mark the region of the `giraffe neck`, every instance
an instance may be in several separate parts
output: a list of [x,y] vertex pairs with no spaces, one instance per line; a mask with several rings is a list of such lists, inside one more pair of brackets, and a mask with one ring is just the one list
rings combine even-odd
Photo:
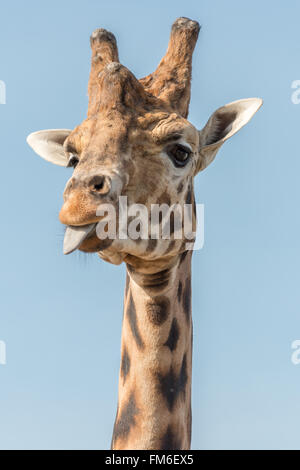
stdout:
[[190,448],[191,430],[191,392],[192,346],[191,289],[191,251],[182,254],[174,267],[156,274],[138,275],[132,271],[127,272],[121,347],[121,365],[120,369],[118,410],[114,427],[112,442],[112,449],[182,450]]

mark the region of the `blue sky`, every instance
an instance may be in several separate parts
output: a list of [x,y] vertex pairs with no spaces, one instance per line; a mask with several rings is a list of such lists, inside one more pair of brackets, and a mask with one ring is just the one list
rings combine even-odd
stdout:
[[299,141],[300,106],[291,102],[291,83],[299,78],[300,31],[299,26],[300,4],[297,0],[265,2],[254,0],[246,3],[235,0],[135,1],[70,0],[46,2],[12,0],[1,4],[0,53],[0,79],[7,84],[7,103],[0,106],[1,167],[0,203],[2,218],[0,280],[0,339],[7,345],[7,365],[0,365],[0,449],[101,449],[109,447],[116,408],[123,291],[126,270],[78,253],[65,257],[62,253],[63,228],[58,220],[63,188],[71,171],[50,164],[38,158],[25,143],[29,132],[45,128],[74,128],[85,116],[87,105],[86,94],[90,59],[89,36],[96,27],[108,28],[117,36],[121,61],[139,77],[152,72],[166,49],[171,23],[180,15],[200,21],[202,28],[195,52],[190,120],[200,129],[213,111],[223,104],[241,98],[256,96],[264,98],[264,106],[242,131],[225,144],[214,163],[196,179],[196,202],[205,204],[205,246],[193,255],[194,365],[193,388],[193,449],[299,449],[300,391],[300,367],[291,363],[291,342],[300,338],[299,241],[300,162]]

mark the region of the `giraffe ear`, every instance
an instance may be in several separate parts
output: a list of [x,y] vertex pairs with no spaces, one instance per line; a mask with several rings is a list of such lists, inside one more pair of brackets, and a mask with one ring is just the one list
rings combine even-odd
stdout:
[[263,103],[262,99],[258,98],[248,98],[230,103],[220,108],[214,112],[203,129],[199,133],[199,158],[196,170],[196,173],[205,169],[214,159],[219,149],[223,144],[227,140],[241,129],[249,121],[262,105]]
[[27,142],[32,149],[40,156],[44,159],[54,164],[61,166],[67,166],[68,162],[68,158],[64,151],[63,145],[65,140],[71,132],[71,130],[65,129],[55,129],[51,130],[44,130],[35,132],[30,134],[27,138]]

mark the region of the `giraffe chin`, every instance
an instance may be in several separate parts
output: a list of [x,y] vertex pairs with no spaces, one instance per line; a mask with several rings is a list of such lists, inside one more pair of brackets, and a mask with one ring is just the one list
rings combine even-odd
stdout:
[[100,250],[97,254],[101,259],[114,265],[119,265],[124,261],[125,261],[126,254],[119,252],[117,252],[108,248],[106,249]]
[[86,238],[84,238],[78,246],[77,249],[83,252],[88,253],[98,253],[103,251],[104,250],[105,251],[110,248],[114,240],[112,239],[99,239],[97,235],[95,230],[91,230],[91,231]]

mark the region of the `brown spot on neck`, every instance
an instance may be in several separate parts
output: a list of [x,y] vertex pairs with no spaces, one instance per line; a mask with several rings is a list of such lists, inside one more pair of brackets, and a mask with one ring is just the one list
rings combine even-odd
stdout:
[[119,416],[117,416],[116,421],[114,426],[112,442],[112,448],[115,448],[115,444],[119,439],[123,441],[128,439],[131,429],[135,426],[136,422],[136,415],[138,415],[139,411],[137,407],[135,397],[133,393],[130,396],[128,401],[121,411]]
[[190,274],[186,280],[185,285],[185,287],[183,293],[183,303],[184,311],[187,321],[189,321],[191,314],[191,277]]
[[177,317],[175,317],[172,322],[171,328],[169,334],[167,341],[165,342],[165,346],[167,346],[170,350],[172,352],[175,350],[179,339],[180,332],[178,322],[176,318]]
[[127,312],[127,316],[130,326],[132,334],[134,338],[139,349],[143,349],[144,347],[144,343],[140,333],[136,311],[135,305],[133,299],[131,292],[130,291],[129,296],[128,304],[126,312]]
[[149,321],[153,324],[157,326],[161,325],[165,322],[168,317],[170,313],[170,302],[168,298],[164,296],[160,296],[151,300],[146,303],[146,310]]

